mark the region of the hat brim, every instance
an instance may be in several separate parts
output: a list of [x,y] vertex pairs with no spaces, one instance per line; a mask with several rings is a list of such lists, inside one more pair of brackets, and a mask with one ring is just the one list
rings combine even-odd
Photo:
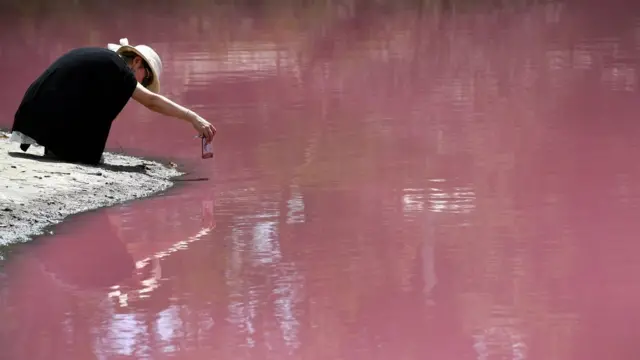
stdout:
[[148,64],[153,76],[153,80],[151,84],[147,88],[151,91],[155,93],[159,93],[160,89],[160,82],[158,74],[156,69],[152,66],[152,62],[147,58],[147,56],[134,47],[130,45],[121,45],[109,44],[109,48],[119,54],[124,53],[122,52],[130,51],[135,53],[143,59]]

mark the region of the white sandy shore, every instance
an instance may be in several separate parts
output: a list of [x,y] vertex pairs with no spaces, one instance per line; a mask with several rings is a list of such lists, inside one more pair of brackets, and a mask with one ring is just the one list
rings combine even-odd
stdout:
[[42,234],[48,226],[58,223],[70,215],[143,197],[168,189],[173,183],[170,179],[183,174],[171,166],[127,156],[106,153],[104,165],[96,166],[88,166],[55,161],[42,158],[43,147],[32,147],[25,153],[21,151],[17,143],[9,141],[8,135],[0,130],[0,246],[26,241],[35,236]]

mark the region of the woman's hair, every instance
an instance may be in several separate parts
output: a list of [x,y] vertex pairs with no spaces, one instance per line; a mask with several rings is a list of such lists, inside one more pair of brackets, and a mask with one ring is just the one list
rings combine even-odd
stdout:
[[135,52],[131,51],[124,51],[118,54],[125,60],[127,64],[131,65],[136,57],[140,56],[142,60],[142,63],[144,67],[149,75],[149,77],[144,79],[143,80],[142,84],[144,87],[148,87],[152,81],[153,79],[153,73],[147,62],[139,55]]
[[131,64],[136,57],[139,56],[138,54],[132,51],[124,51],[120,53],[120,56],[129,64]]

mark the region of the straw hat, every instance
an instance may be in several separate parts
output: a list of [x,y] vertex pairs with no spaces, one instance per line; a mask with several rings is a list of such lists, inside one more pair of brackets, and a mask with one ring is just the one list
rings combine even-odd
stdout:
[[144,59],[151,69],[153,76],[153,81],[147,88],[154,93],[158,93],[160,89],[160,77],[162,70],[162,63],[158,54],[150,47],[146,45],[140,45],[134,46],[129,45],[128,38],[122,38],[120,41],[120,45],[108,43],[107,48],[119,54],[126,51],[131,51],[137,54]]

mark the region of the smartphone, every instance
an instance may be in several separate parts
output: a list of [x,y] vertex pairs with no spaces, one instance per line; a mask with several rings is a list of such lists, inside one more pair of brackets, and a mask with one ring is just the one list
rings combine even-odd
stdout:
[[202,158],[204,159],[213,158],[212,142],[207,140],[205,137],[202,137]]

